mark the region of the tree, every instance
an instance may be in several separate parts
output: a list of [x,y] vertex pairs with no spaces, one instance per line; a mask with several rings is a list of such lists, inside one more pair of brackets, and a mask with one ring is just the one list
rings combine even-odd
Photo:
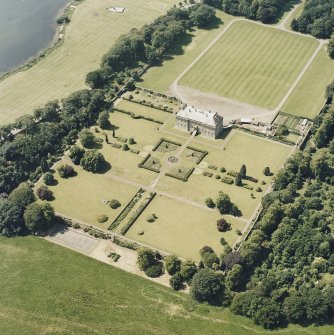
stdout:
[[46,185],[51,185],[55,183],[55,180],[53,174],[50,172],[46,172],[43,177],[43,180]]
[[101,172],[103,168],[106,163],[104,156],[99,152],[95,150],[91,150],[93,151],[86,151],[82,158],[80,163],[84,170],[89,171],[94,173]]
[[86,148],[92,147],[95,143],[95,137],[93,133],[88,129],[84,129],[80,132],[79,137],[79,138],[83,146]]
[[237,173],[236,177],[235,178],[235,185],[240,187],[241,185],[242,187],[242,177],[240,173]]
[[43,173],[45,173],[49,171],[49,165],[46,159],[44,158],[42,158],[41,163],[41,169]]
[[113,199],[109,202],[109,206],[113,209],[116,209],[120,207],[121,205],[121,204],[118,200],[114,199]]
[[222,214],[229,214],[229,213],[231,209],[231,201],[229,196],[223,192],[219,192],[219,195],[216,202],[216,205],[221,215]]
[[191,296],[196,300],[200,302],[207,302],[211,303],[219,301],[224,287],[221,277],[214,272],[214,271],[210,269],[205,268],[199,270],[194,276],[191,283]]
[[271,174],[270,168],[269,167],[265,167],[263,171],[263,174],[266,176],[270,176]]
[[205,201],[205,202],[207,206],[207,207],[212,208],[216,207],[215,206],[215,204],[212,199],[213,198],[207,198]]
[[18,235],[22,233],[24,229],[24,222],[22,216],[22,212],[21,208],[16,205],[13,201],[6,199],[0,199],[0,236],[4,236],[8,237]]
[[279,327],[283,320],[282,312],[278,304],[269,299],[263,299],[260,307],[255,313],[253,317],[255,323],[260,325],[264,327],[266,329],[274,329]]
[[174,255],[169,255],[164,258],[164,262],[166,270],[167,270],[168,274],[173,275],[178,272],[180,271],[181,263],[181,261]]
[[69,156],[74,164],[79,165],[82,158],[85,152],[85,150],[84,149],[79,147],[75,145],[71,147],[69,151]]
[[199,27],[203,27],[207,25],[214,20],[215,16],[215,10],[211,7],[207,5],[200,5],[198,6],[194,6],[194,8],[191,12],[189,17],[191,21],[194,25]]
[[53,200],[53,192],[45,186],[44,185],[40,187],[39,187],[36,192],[38,197],[42,200],[50,201]]
[[89,72],[86,77],[86,84],[92,88],[93,89],[102,88],[105,83],[105,81],[101,70],[94,70],[96,71]]
[[239,173],[241,178],[244,179],[245,179],[247,175],[247,171],[246,166],[247,165],[243,164],[240,169],[240,172]]
[[305,299],[305,310],[307,319],[311,322],[319,322],[324,321],[327,317],[329,309],[329,306],[327,305],[327,301],[322,291],[318,288],[313,288],[307,290],[304,295]]
[[24,219],[26,227],[33,233],[39,233],[44,231],[50,227],[55,220],[55,216],[53,207],[48,203],[43,203],[41,204],[36,202],[29,205],[26,209],[24,213]]
[[98,123],[99,127],[104,130],[110,129],[111,125],[110,121],[109,120],[109,113],[106,111],[104,111],[99,114]]
[[225,278],[225,283],[228,288],[233,291],[238,289],[241,285],[243,282],[243,269],[242,265],[238,264],[234,264],[232,268],[227,274]]
[[57,170],[58,172],[60,177],[62,178],[66,178],[70,177],[74,175],[74,169],[71,165],[63,164],[59,166],[58,165]]
[[284,304],[283,306],[285,314],[288,320],[289,321],[293,323],[298,323],[302,322],[305,318],[305,302],[302,296],[298,295],[297,293],[293,293],[288,297],[284,300]]
[[189,284],[191,281],[194,275],[197,271],[197,268],[194,262],[190,260],[187,260],[181,263],[180,274],[185,281]]
[[222,218],[218,220],[217,221],[217,227],[218,231],[223,232],[225,232],[231,229],[231,225],[223,218]]
[[156,261],[156,255],[154,251],[150,249],[146,248],[140,248],[138,252],[137,261],[138,266],[140,270],[145,271],[150,267],[154,265]]
[[225,268],[226,270],[230,270],[235,266],[233,265],[239,264],[242,262],[242,258],[241,257],[240,252],[236,251],[237,252],[231,252],[226,255],[225,256],[223,261],[224,261]]
[[31,187],[28,183],[22,183],[14,190],[13,190],[9,196],[9,200],[16,206],[21,209],[24,210],[27,206],[35,201],[35,197],[33,191]]
[[178,272],[174,274],[173,274],[170,279],[169,281],[170,285],[173,289],[177,291],[181,289],[183,285],[183,281],[184,281],[182,276]]

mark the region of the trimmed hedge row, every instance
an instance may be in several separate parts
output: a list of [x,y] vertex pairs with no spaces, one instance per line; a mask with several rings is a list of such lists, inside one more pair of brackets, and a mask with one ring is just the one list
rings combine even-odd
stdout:
[[203,154],[197,159],[198,160],[194,163],[199,164],[201,162],[208,153],[208,151],[204,151],[191,146],[187,146],[186,148],[190,150],[192,150]]
[[151,154],[148,154],[138,165],[139,168],[143,168],[154,172],[158,173],[161,171],[158,169],[154,169],[156,168],[146,166],[145,164],[147,161],[151,156]]
[[134,214],[129,220],[127,224],[123,227],[120,233],[124,236],[127,232],[135,222],[145,209],[153,199],[156,195],[156,192],[152,192],[145,202],[141,205],[140,206]]
[[164,122],[156,120],[152,118],[141,115],[136,115],[135,113],[123,110],[124,109],[115,108],[114,106],[113,110],[124,114],[130,115],[132,118],[137,119],[142,119],[153,122],[160,124],[164,124],[162,123]]
[[225,183],[230,185],[234,184],[234,180],[232,178],[223,176],[221,179],[221,181]]
[[162,93],[153,91],[153,90],[148,89],[136,86],[135,87],[136,89],[143,91],[147,93],[149,93],[156,96],[161,97],[175,101],[179,102],[179,103],[183,104],[183,102],[177,98],[176,97],[168,96]]
[[148,106],[146,107],[157,109],[164,112],[168,113],[173,114],[173,111],[167,110],[164,108],[162,108],[153,104],[154,103],[139,101],[141,100],[132,99],[126,98],[128,97],[123,97],[124,100],[141,105]]
[[116,228],[121,222],[129,213],[145,191],[141,188],[139,190],[129,202],[121,212],[115,219],[108,228],[108,230],[111,230]]
[[141,246],[137,244],[137,243],[129,241],[125,239],[115,236],[112,242],[121,247],[127,248],[132,250],[136,250]]
[[181,180],[184,182],[187,182],[189,178],[195,169],[196,168],[192,168],[182,177],[178,176],[172,173],[166,173],[165,175],[176,179]]
[[156,151],[160,145],[164,142],[168,142],[175,145],[180,146],[181,146],[181,144],[170,140],[168,140],[164,138],[160,138],[160,139],[157,144],[153,147],[152,151]]

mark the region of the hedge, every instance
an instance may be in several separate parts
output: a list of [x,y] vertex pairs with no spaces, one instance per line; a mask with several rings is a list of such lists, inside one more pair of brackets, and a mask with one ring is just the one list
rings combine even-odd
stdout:
[[129,220],[127,224],[123,227],[120,233],[124,236],[127,232],[135,222],[145,209],[153,199],[155,197],[156,193],[157,192],[152,192],[146,201],[142,204],[140,206],[134,214]]
[[153,147],[152,151],[156,151],[161,144],[165,141],[178,146],[181,146],[181,144],[170,140],[168,140],[164,138],[160,138],[160,139],[157,144]]
[[139,245],[137,243],[129,241],[125,239],[123,239],[119,237],[115,236],[113,240],[113,244],[114,243],[119,246],[133,250],[137,250],[139,247]]
[[137,119],[142,119],[153,122],[160,124],[163,124],[163,122],[158,120],[156,120],[152,118],[143,116],[144,115],[137,115],[132,112],[126,111],[122,109],[116,108],[114,106],[113,110],[124,114],[130,115],[132,118]]
[[146,103],[145,101],[145,103],[139,100],[134,99],[130,99],[126,97],[123,97],[123,99],[137,104],[146,106],[152,108],[157,109],[164,112],[168,113],[173,114],[173,111],[167,110],[158,106],[157,106],[152,103]]
[[148,154],[138,165],[139,168],[143,168],[154,172],[158,173],[161,171],[158,169],[154,169],[156,168],[146,166],[145,164],[147,161],[151,156],[151,154]]
[[204,158],[208,153],[208,151],[204,151],[196,148],[195,147],[187,146],[186,148],[190,150],[192,150],[203,154],[197,159],[196,164],[199,164]]
[[129,213],[137,202],[138,202],[141,197],[141,195],[145,192],[141,187],[139,190],[133,197],[121,212],[115,219],[108,228],[108,230],[111,230],[116,228],[121,222]]
[[189,178],[195,169],[196,168],[194,168],[190,169],[183,177],[180,177],[172,173],[166,173],[165,175],[176,179],[181,180],[185,182],[187,182]]
[[234,177],[236,177],[238,173],[236,171],[230,170],[232,171],[228,171],[227,174],[228,175]]

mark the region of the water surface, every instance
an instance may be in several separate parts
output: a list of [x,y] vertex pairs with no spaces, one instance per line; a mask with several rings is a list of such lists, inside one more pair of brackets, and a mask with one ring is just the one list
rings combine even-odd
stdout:
[[49,46],[53,39],[56,31],[56,18],[59,12],[70,0],[0,0],[0,74],[8,71],[22,64],[30,58],[37,55],[39,51]]

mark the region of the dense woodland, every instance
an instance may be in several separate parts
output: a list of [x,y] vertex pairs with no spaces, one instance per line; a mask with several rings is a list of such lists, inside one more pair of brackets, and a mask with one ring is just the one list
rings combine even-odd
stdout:
[[222,9],[226,12],[233,15],[244,16],[250,19],[254,20],[258,20],[264,23],[272,23],[276,21],[283,14],[286,9],[286,6],[290,3],[294,3],[293,0],[289,1],[283,0],[222,0]]
[[293,20],[291,25],[294,30],[304,33],[310,34],[318,38],[330,38],[334,31],[334,0],[306,0],[304,8],[301,15],[298,18]]

